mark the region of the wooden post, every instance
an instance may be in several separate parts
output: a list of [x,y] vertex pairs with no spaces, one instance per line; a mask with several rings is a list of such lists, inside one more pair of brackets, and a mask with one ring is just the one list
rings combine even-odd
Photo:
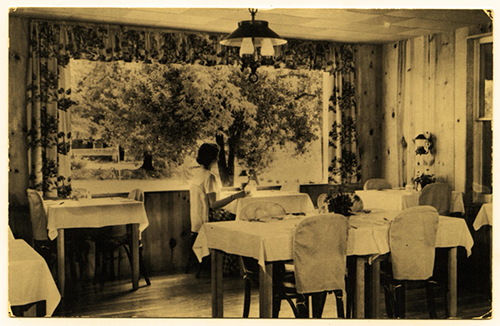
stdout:
[[131,233],[132,237],[131,241],[132,241],[131,245],[132,267],[132,285],[134,290],[138,289],[139,275],[139,225],[136,223],[131,225]]
[[57,241],[57,254],[58,276],[58,284],[61,297],[64,297],[65,289],[65,262],[64,233],[64,229],[58,229],[57,232],[58,232]]
[[379,257],[373,261],[372,266],[372,270],[371,277],[372,275],[371,287],[372,285],[371,294],[371,306],[372,318],[379,318],[380,304],[380,262]]
[[223,287],[222,280],[223,282],[222,269],[222,263],[223,259],[222,252],[214,249],[210,249],[211,257],[211,263],[212,297],[212,318],[223,318]]
[[356,257],[356,280],[355,301],[354,314],[355,318],[361,319],[365,317],[365,274],[364,270],[365,262],[365,258],[360,256]]
[[273,271],[273,267],[272,263],[266,263],[264,268],[261,266],[258,267],[260,268],[259,275],[259,314],[260,318],[272,318],[272,305],[273,301],[272,292],[273,292],[272,288],[273,278],[272,279]]
[[450,317],[457,317],[457,247],[453,247],[449,249],[448,266],[448,273],[449,301],[448,299],[449,311]]

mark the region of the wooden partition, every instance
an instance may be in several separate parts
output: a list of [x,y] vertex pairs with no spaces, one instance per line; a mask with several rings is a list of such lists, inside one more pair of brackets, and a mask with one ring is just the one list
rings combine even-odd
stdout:
[[182,191],[150,192],[145,192],[145,207],[149,222],[149,227],[142,233],[143,248],[143,255],[146,266],[153,273],[161,272],[161,273],[174,271],[178,268],[184,267],[189,253],[190,222],[189,191]]

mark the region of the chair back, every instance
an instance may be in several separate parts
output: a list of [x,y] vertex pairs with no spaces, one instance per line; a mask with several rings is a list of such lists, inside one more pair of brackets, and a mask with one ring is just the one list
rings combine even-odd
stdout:
[[333,213],[327,213],[308,218],[299,223],[296,229],[293,244],[293,255],[295,271],[296,288],[298,293],[311,293],[344,289],[345,284],[346,262],[348,231],[348,218],[342,215]]
[[250,203],[244,206],[243,207],[238,214],[237,219],[240,220],[244,220],[266,218],[276,216],[282,216],[286,215],[286,212],[282,205],[278,203],[269,201],[261,201],[257,202]]
[[439,217],[437,210],[431,206],[414,206],[403,211],[397,215],[390,228],[390,251],[392,262],[394,280],[425,280],[431,277],[433,273],[435,254],[435,246]]
[[328,207],[328,203],[325,201],[327,197],[327,193],[323,193],[319,195],[317,199],[317,207],[321,213],[324,213],[329,211]]
[[37,191],[32,189],[28,189],[27,191],[29,208],[30,212],[30,218],[32,226],[33,239],[43,241],[48,240],[47,223],[47,218],[43,203],[42,197]]
[[419,205],[429,205],[434,207],[438,211],[439,215],[449,215],[451,203],[452,194],[452,190],[450,185],[446,183],[440,182],[429,184],[422,189],[419,199]]
[[127,198],[132,199],[143,202],[144,200],[144,193],[142,189],[135,189],[131,191],[130,191],[127,197]]
[[363,190],[377,190],[388,189],[392,189],[391,185],[387,180],[378,178],[373,178],[375,179],[370,179],[366,181],[363,187]]
[[207,195],[204,190],[201,186],[196,184],[192,184],[189,189],[190,197],[190,209],[191,231],[197,233],[201,227],[204,223],[208,222],[209,214],[209,204]]

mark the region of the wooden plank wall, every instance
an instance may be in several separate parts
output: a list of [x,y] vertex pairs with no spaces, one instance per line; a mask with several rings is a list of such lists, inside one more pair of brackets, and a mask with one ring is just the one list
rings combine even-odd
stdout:
[[465,106],[466,75],[464,70],[466,66],[466,40],[467,30],[458,30],[450,32],[419,37],[401,42],[383,45],[382,54],[383,83],[382,100],[384,122],[381,139],[383,151],[381,151],[382,175],[394,186],[402,186],[406,183],[410,183],[415,173],[415,148],[414,139],[417,134],[429,131],[435,138],[435,160],[432,169],[439,181],[448,182],[454,189],[464,191],[465,175]]
[[149,222],[149,226],[143,233],[143,240],[144,244],[143,255],[146,266],[153,272],[164,272],[173,271],[177,268],[184,267],[187,261],[188,254],[190,253],[189,243],[190,233],[190,222],[189,191],[169,191],[167,192],[148,192],[145,196],[145,207]]
[[381,168],[382,167],[380,154],[381,148],[381,139],[383,136],[384,117],[380,101],[381,97],[381,46],[365,45],[361,45],[356,48],[356,97],[357,109],[356,122],[358,146],[362,174],[361,185],[368,179],[381,177],[382,173]]
[[382,83],[382,113],[383,123],[382,134],[380,139],[381,145],[381,150],[379,154],[381,157],[381,169],[382,173],[381,177],[386,179],[394,187],[399,187],[399,174],[398,147],[398,140],[401,138],[397,136],[398,124],[398,99],[399,101],[398,91],[400,88],[398,84],[399,80],[398,76],[399,72],[399,43],[392,43],[383,46],[382,55],[383,82]]

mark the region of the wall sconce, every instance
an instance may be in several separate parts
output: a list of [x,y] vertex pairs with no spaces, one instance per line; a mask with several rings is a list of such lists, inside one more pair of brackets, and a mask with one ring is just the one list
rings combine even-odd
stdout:
[[[258,10],[256,9],[248,9],[252,17],[252,21],[242,21],[238,23],[238,28],[224,39],[220,41],[220,45],[240,47],[240,57],[242,61],[242,71],[250,67],[249,81],[253,83],[257,82],[258,78],[256,71],[260,65],[274,65],[274,47],[288,43],[268,27],[268,21],[255,20],[255,16]],[[257,48],[260,48],[260,61],[258,58]]]
[[416,155],[422,155],[429,154],[433,148],[434,141],[432,135],[428,132],[424,133],[426,134],[420,134],[414,138],[415,142],[416,149],[415,151]]

